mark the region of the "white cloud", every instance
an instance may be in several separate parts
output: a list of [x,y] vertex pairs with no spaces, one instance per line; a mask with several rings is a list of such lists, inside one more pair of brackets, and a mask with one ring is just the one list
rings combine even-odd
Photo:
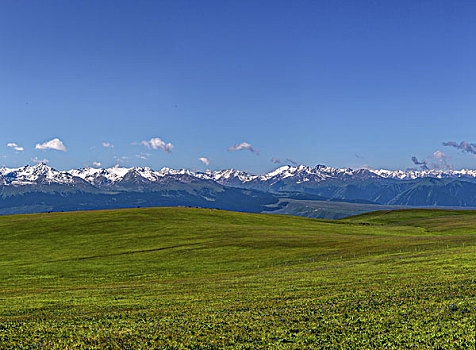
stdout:
[[166,143],[161,139],[157,137],[156,138],[152,138],[148,141],[145,140],[141,142],[143,145],[150,149],[152,148],[152,149],[156,150],[160,149],[168,153],[171,153],[174,147],[175,146],[171,143]]
[[11,142],[13,143],[7,143],[7,147],[12,148],[17,151],[24,151],[24,148],[20,146],[19,146],[15,143]]
[[258,155],[259,154],[258,150],[252,147],[252,145],[246,142],[242,142],[242,143],[237,144],[229,147],[228,150],[229,151],[250,150],[249,151],[254,153]]
[[114,160],[118,163],[123,164],[127,162],[129,158],[127,156],[123,156],[119,157],[120,156],[113,156]]
[[208,158],[204,157],[201,157],[197,159],[207,166],[211,163],[210,162]]
[[32,157],[32,161],[36,163],[48,163],[49,161],[49,160],[45,158],[43,159],[39,159],[38,157],[34,157],[33,159]]
[[65,146],[61,140],[57,138],[55,138],[51,140],[43,143],[42,144],[38,144],[34,147],[37,149],[41,150],[45,150],[49,149],[61,151],[67,151],[66,147]]
[[137,155],[136,156],[136,157],[143,160],[147,160],[150,155],[151,154],[142,153]]
[[103,141],[102,146],[106,148],[111,148],[111,149],[115,147],[114,144],[112,144],[108,142],[104,142]]
[[101,167],[103,165],[101,164],[103,163],[99,162],[96,161],[92,163],[93,165],[97,167]]
[[433,157],[439,162],[435,163],[431,163],[431,167],[437,169],[451,169],[452,167],[448,162],[449,159],[447,155],[443,152],[439,150],[438,150],[433,153]]

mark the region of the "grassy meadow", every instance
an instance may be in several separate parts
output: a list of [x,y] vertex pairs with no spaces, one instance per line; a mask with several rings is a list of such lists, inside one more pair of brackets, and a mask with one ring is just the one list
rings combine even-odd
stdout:
[[281,215],[241,213],[207,209],[179,208],[145,208],[118,210],[0,216],[0,349],[216,349],[226,348],[247,349],[277,348],[282,349],[474,349],[476,328],[476,211],[430,210],[402,210],[368,213],[340,220],[321,220]]

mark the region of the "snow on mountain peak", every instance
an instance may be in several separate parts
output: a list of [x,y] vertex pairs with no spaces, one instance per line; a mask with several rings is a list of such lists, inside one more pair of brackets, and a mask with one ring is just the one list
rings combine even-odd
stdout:
[[334,168],[319,164],[314,167],[302,165],[295,166],[285,165],[262,175],[253,175],[237,169],[227,169],[216,171],[196,172],[186,169],[173,169],[165,167],[157,171],[147,167],[139,167],[129,168],[116,166],[109,168],[89,168],[74,169],[67,171],[59,171],[42,162],[33,166],[27,166],[15,169],[4,167],[0,169],[0,185],[23,185],[40,183],[45,184],[59,183],[64,184],[71,184],[81,179],[95,186],[117,183],[125,178],[126,174],[130,174],[141,177],[148,181],[155,182],[167,176],[181,176],[185,175],[204,180],[212,180],[222,184],[239,185],[250,183],[258,183],[273,184],[282,181],[299,183],[306,182],[319,182],[331,179],[346,181],[351,179],[376,178],[402,180],[409,180],[426,177],[439,178],[461,178],[476,179],[476,170],[469,169],[455,170],[410,170],[360,169],[354,170],[350,168]]
[[14,169],[8,169],[4,168],[0,175],[5,179],[6,177],[5,183],[13,185],[26,185],[42,183],[48,183],[46,184],[56,183],[65,184],[72,183],[74,176],[66,172],[60,172],[44,163],[39,163],[33,166],[26,165],[22,168]]
[[74,169],[70,170],[69,173],[84,180],[89,183],[93,184],[107,182],[115,182],[123,178],[132,168],[115,167],[107,168],[98,168],[86,167],[88,168]]

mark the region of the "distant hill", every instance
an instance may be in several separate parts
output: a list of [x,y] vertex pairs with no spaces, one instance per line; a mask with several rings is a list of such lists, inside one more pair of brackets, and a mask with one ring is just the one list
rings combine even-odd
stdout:
[[472,182],[461,181],[453,179],[443,179],[425,178],[414,183],[407,189],[397,194],[393,199],[388,202],[389,204],[408,205],[461,206],[461,207],[474,206],[476,202],[476,183]]

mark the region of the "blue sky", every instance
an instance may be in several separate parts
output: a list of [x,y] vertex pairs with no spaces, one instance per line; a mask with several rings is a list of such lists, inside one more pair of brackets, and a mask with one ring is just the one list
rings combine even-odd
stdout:
[[[177,1],[1,1],[0,6],[0,165],[20,166],[44,159],[60,170],[100,163],[103,167],[115,165],[210,169],[237,168],[254,172],[268,171],[281,164],[270,161],[275,158],[286,164],[292,161],[306,165],[324,164],[335,167],[414,168],[411,157],[439,166],[447,164],[455,168],[476,168],[476,158],[472,152],[476,148],[443,146],[444,141],[476,143],[476,24],[476,1]],[[55,150],[60,143],[44,143],[59,138],[66,150]],[[209,159],[208,167],[200,161],[200,156]],[[105,142],[115,147],[104,147]]]

